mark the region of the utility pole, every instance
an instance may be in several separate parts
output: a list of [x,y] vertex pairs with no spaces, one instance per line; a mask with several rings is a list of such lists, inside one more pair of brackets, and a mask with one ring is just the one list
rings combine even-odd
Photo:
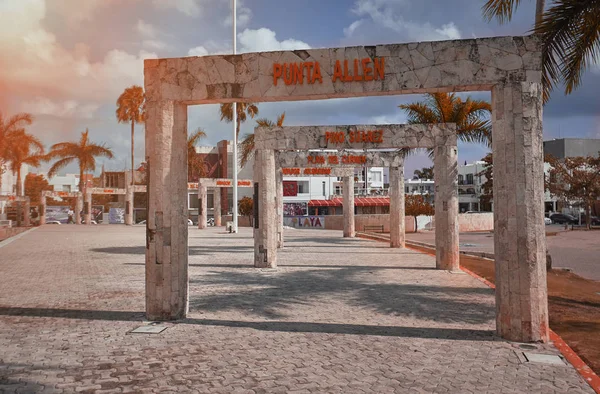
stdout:
[[[236,134],[237,126],[237,105],[234,101],[232,110],[233,124],[233,208],[232,212],[233,230],[234,234],[238,232],[238,172],[237,132]],[[236,53],[236,0],[232,0],[233,7],[232,9],[233,21],[232,25],[233,29],[233,55],[237,54]]]

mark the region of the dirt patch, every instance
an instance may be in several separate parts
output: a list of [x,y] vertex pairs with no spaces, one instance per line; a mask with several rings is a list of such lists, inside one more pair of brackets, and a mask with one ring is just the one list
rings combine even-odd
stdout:
[[[549,317],[550,327],[600,376],[600,293],[600,283],[586,279],[572,273],[560,270],[550,270],[547,277],[548,289]],[[493,283],[495,279],[494,261],[469,256],[461,255],[459,264]]]

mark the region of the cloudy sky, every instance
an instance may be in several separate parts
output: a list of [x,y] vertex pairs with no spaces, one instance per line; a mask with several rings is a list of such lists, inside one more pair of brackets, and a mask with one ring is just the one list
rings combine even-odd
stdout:
[[[114,116],[116,99],[125,87],[135,84],[143,85],[143,58],[149,58],[226,53],[232,50],[231,0],[0,0],[0,111],[8,115],[23,111],[33,113],[36,119],[30,130],[48,145],[61,141],[77,139],[80,132],[88,128],[94,141],[107,143],[116,152],[116,159],[105,162],[107,169],[122,169],[127,167],[130,144],[130,126],[118,124]],[[526,34],[534,18],[534,0],[524,1],[512,23],[501,26],[483,21],[480,8],[484,0],[307,0],[297,1],[267,0],[238,0],[238,31],[237,44],[239,52],[327,47]],[[419,95],[303,102],[259,104],[260,116],[273,119],[285,110],[287,125],[378,123],[402,123],[407,119],[396,105],[419,100]],[[558,90],[544,109],[544,139],[563,137],[600,138],[600,102],[597,95],[600,85],[600,67],[595,67],[585,75],[582,86],[576,93],[566,97]],[[209,134],[203,144],[208,145],[232,136],[231,125],[219,122],[218,106],[207,105],[189,108],[189,129],[201,127]],[[487,151],[482,145],[459,145],[459,162],[481,159]],[[143,127],[136,129],[136,165],[144,158]],[[430,164],[425,156],[416,156],[407,164],[407,177],[416,168]],[[242,134],[252,130],[253,121],[242,125]],[[488,93],[473,93],[473,97],[490,100]]]

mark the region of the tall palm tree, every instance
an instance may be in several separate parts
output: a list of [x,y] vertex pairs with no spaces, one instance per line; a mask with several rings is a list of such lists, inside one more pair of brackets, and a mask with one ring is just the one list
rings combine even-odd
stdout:
[[80,176],[79,191],[85,194],[85,186],[84,175],[86,171],[95,171],[96,167],[96,157],[100,157],[113,158],[112,150],[103,144],[97,144],[90,141],[88,136],[89,132],[87,128],[86,131],[81,133],[80,141],[76,142],[66,142],[54,144],[46,157],[50,160],[58,157],[59,160],[54,163],[48,172],[48,178],[50,178],[58,173],[62,169],[76,160],[79,166]]
[[[427,93],[424,102],[417,102],[398,106],[408,114],[408,124],[439,123],[456,123],[458,139],[464,142],[477,143],[483,143],[491,147],[491,122],[489,118],[491,111],[491,104],[482,100],[473,100],[469,97],[464,101],[453,93]],[[433,150],[429,150],[430,156],[433,154]],[[406,154],[408,149],[403,149]]]
[[[243,102],[241,103],[236,103],[237,108],[236,109],[237,114],[236,119],[237,119],[236,132],[236,140],[239,136],[241,123],[246,122],[248,114],[252,119],[259,113],[258,106],[252,103],[247,103]],[[224,120],[228,123],[233,122],[233,103],[225,103],[220,105],[220,120],[223,121]]]
[[[558,83],[563,83],[565,87],[565,94],[570,94],[581,85],[581,77],[591,63],[595,62],[600,50],[600,0],[552,0],[550,8],[544,12],[545,0],[536,0],[535,24],[532,31],[541,36],[543,44],[543,72],[542,81],[544,89],[544,102],[548,101],[550,93]],[[488,20],[495,18],[501,23],[511,20],[513,13],[519,5],[520,0],[488,0],[483,8],[484,17]]]
[[124,91],[117,100],[116,116],[119,123],[131,123],[131,184],[135,184],[134,171],[134,127],[135,123],[143,123],[145,119],[145,97],[143,88],[137,85],[133,85],[130,87],[125,89]]
[[[254,133],[250,133],[245,135],[243,139],[240,143],[240,161],[241,167],[244,167],[251,159],[254,155]],[[270,119],[262,118],[257,120],[257,126],[262,127],[282,127],[285,119],[285,111],[278,117],[276,122],[272,122]]]
[[27,164],[34,167],[39,167],[42,161],[46,161],[47,159],[46,155],[44,155],[44,147],[39,139],[20,130],[20,131],[14,133],[9,140],[9,145],[10,149],[7,153],[7,157],[10,165],[10,170],[17,174],[16,192],[17,196],[23,196],[24,192],[22,189],[22,178],[21,173],[23,164]]
[[21,137],[29,140],[29,144],[35,145],[34,137],[24,132],[24,127],[31,124],[33,120],[32,115],[27,113],[20,113],[8,118],[4,117],[0,110],[0,190],[2,190],[2,175],[5,169],[4,165],[7,160],[7,155],[9,151],[8,147],[12,138],[18,133],[22,132],[26,135]]
[[[188,171],[188,181],[193,177],[193,171],[199,161],[196,153],[195,148],[196,144],[202,139],[206,137],[206,134],[202,128],[197,128],[195,132],[189,135],[188,134],[187,145]],[[198,170],[202,173],[203,168]],[[200,173],[201,177],[204,175]]]

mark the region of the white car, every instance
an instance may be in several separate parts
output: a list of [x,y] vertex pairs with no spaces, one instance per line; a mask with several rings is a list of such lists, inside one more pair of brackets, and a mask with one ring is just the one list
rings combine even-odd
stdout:
[[550,218],[546,217],[544,219],[545,226],[546,225],[552,224],[552,220]]
[[49,220],[51,221],[47,221],[46,224],[56,224],[60,225],[61,223],[60,221],[54,220]]

